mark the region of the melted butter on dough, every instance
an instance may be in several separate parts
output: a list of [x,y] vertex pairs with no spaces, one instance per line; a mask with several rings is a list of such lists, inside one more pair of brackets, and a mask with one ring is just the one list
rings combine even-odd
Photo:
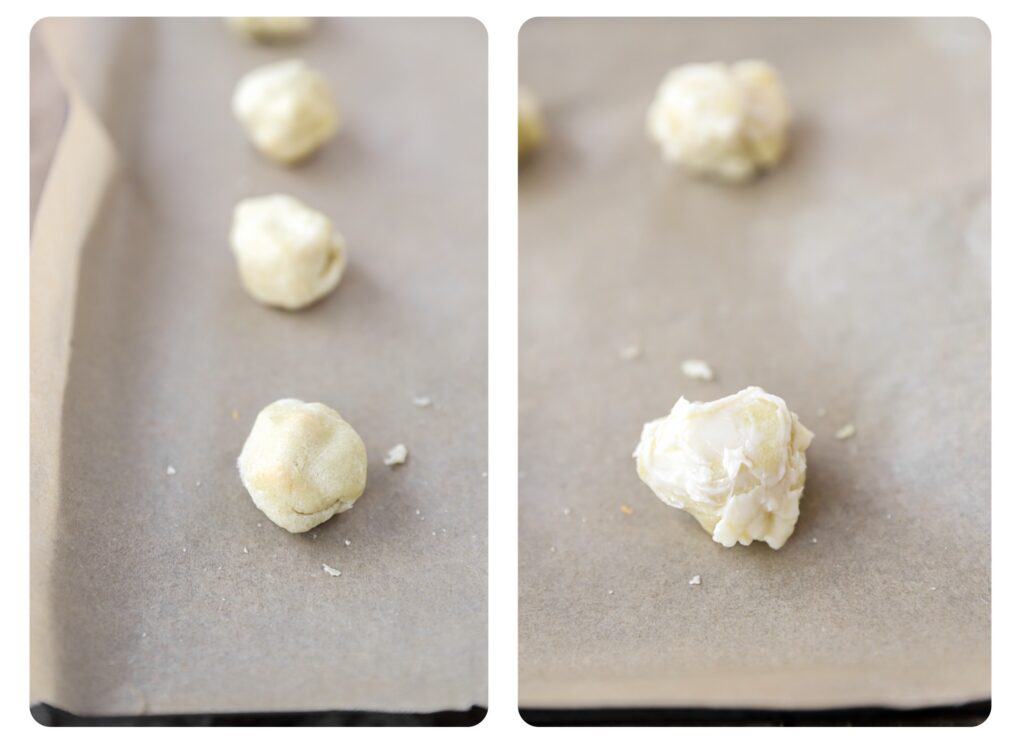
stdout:
[[738,543],[748,545],[757,539],[776,549],[781,548],[794,531],[807,468],[805,452],[814,436],[787,407],[782,399],[753,386],[737,393],[712,402],[690,402],[681,396],[668,416],[645,423],[635,454],[638,475],[664,503],[691,513],[718,544],[730,547]]

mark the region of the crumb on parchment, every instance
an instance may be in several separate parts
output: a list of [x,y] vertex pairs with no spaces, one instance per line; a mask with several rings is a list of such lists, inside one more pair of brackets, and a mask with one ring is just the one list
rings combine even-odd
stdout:
[[852,424],[847,424],[837,430],[834,437],[838,440],[846,440],[852,437],[856,434],[856,427]]
[[383,461],[387,466],[392,467],[397,465],[404,464],[408,456],[408,451],[406,446],[400,443],[389,450],[385,456]]
[[682,372],[688,377],[693,379],[705,381],[710,381],[714,380],[715,375],[713,370],[708,363],[703,360],[697,359],[687,359],[682,362],[681,367]]

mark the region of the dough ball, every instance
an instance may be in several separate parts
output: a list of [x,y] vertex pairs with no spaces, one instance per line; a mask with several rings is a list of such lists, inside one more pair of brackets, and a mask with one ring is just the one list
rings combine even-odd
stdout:
[[647,132],[658,143],[665,161],[683,166],[697,174],[735,182],[750,179],[757,171],[774,166],[781,158],[787,145],[787,132],[791,118],[788,102],[777,73],[770,65],[759,61],[741,61],[730,65],[719,63],[686,65],[670,71],[662,82],[647,114]]
[[238,33],[263,43],[278,43],[294,41],[307,35],[312,27],[312,19],[303,17],[234,17],[224,19],[229,27]]
[[746,546],[755,540],[766,541],[774,550],[782,547],[792,533],[799,515],[799,501],[803,492],[806,470],[805,452],[814,436],[787,407],[783,400],[754,386],[713,402],[690,402],[681,396],[669,415],[645,424],[635,454],[638,475],[665,504],[689,512],[717,542],[729,548],[738,542]]
[[521,87],[519,91],[518,110],[518,156],[520,160],[532,153],[541,145],[545,137],[545,132],[539,103],[533,94],[528,90]]
[[328,294],[340,281],[346,264],[344,239],[325,215],[286,195],[278,194],[244,200],[236,205],[230,239],[243,286],[253,298],[262,303],[289,309],[302,308]]
[[327,82],[323,75],[309,67],[304,61],[295,59],[263,66],[252,71],[240,80],[235,90],[232,106],[235,116],[247,131],[252,142],[264,155],[283,163],[293,163],[309,155],[334,135],[338,129],[339,117]]
[[296,399],[281,399],[267,406],[259,413],[238,459],[239,476],[256,506],[277,525],[293,533],[305,532],[324,522],[337,513],[348,510],[364,491],[367,472],[367,458],[364,443],[356,431],[334,410],[320,403],[305,403]]

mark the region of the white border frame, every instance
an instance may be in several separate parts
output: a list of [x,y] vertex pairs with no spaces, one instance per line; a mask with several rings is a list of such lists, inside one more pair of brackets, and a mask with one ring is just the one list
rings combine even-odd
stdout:
[[[516,748],[585,749],[600,753],[660,744],[677,750],[735,748],[793,752],[861,753],[865,748],[925,748],[937,754],[979,749],[999,753],[1001,743],[1019,742],[1015,720],[1022,703],[1021,611],[1017,601],[1022,549],[1014,541],[1024,530],[1024,508],[1014,465],[1024,413],[1021,343],[1024,239],[1018,223],[1023,130],[1020,77],[1024,64],[1021,12],[1008,2],[927,2],[863,0],[855,3],[776,2],[769,7],[751,0],[714,3],[604,0],[503,3],[380,1],[233,2],[182,0],[141,5],[119,0],[89,3],[53,2],[9,5],[2,28],[3,90],[12,106],[0,125],[7,164],[21,167],[5,175],[2,206],[14,240],[3,259],[0,299],[4,354],[14,355],[0,375],[3,393],[12,402],[0,447],[10,483],[2,559],[8,617],[0,632],[6,659],[0,714],[7,749],[18,754],[31,743],[34,753],[77,752],[175,754],[200,738],[217,746],[255,754],[297,749],[408,748],[420,753],[477,753]],[[993,714],[982,727],[943,730],[858,728],[837,738],[832,730],[619,728],[532,728],[522,723],[517,711],[517,342],[518,338],[516,97],[517,89],[517,34],[522,23],[534,16],[587,16],[976,16],[987,22],[993,37],[993,586]],[[299,14],[315,16],[473,16],[482,21],[488,32],[489,80],[489,415],[489,715],[474,728],[381,730],[360,728],[250,729],[118,729],[42,728],[31,719],[28,709],[28,328],[28,136],[29,30],[38,17],[67,15],[248,15]]]

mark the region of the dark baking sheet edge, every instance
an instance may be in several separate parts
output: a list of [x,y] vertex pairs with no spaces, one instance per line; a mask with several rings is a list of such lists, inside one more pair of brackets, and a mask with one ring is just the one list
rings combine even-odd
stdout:
[[467,710],[449,710],[421,713],[408,713],[365,711],[275,712],[267,713],[247,713],[183,714],[129,716],[80,716],[43,703],[30,706],[31,715],[36,722],[46,727],[67,726],[148,726],[165,727],[188,726],[266,726],[285,727],[340,726],[396,727],[413,726],[436,727],[469,727],[480,723],[488,713],[486,708],[475,706]]
[[538,727],[565,726],[644,726],[648,727],[667,726],[882,726],[976,726],[984,722],[991,712],[991,699],[958,705],[908,709],[875,707],[811,710],[715,709],[707,708],[607,708],[561,709],[520,708],[520,715],[527,724]]

